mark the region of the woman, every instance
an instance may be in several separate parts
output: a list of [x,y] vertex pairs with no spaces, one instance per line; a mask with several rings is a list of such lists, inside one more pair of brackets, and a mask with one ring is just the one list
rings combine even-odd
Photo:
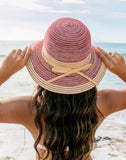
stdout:
[[126,90],[111,90],[109,89],[97,91],[96,87],[104,75],[105,71],[105,66],[112,72],[114,73],[126,82],[126,66],[124,58],[119,53],[107,53],[100,48],[99,47],[95,48],[91,45],[90,33],[87,27],[80,21],[70,18],[62,18],[55,21],[48,29],[45,35],[44,40],[37,42],[29,47],[27,47],[23,50],[13,50],[5,59],[0,69],[0,83],[1,85],[15,73],[22,69],[27,63],[27,68],[31,76],[38,85],[38,86],[35,96],[29,96],[10,98],[12,99],[1,100],[0,105],[0,122],[9,123],[15,123],[24,125],[31,133],[35,141],[34,146],[38,154],[37,154],[36,159],[58,160],[91,160],[90,153],[93,148],[93,144],[95,141],[95,133],[97,128],[108,115],[126,108]]

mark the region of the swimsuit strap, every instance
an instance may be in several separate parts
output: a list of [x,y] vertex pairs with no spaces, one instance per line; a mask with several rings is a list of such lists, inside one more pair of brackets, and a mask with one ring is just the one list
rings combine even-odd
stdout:
[[44,150],[45,150],[47,149],[43,146],[39,144],[38,143],[37,148]]
[[[39,144],[38,143],[37,148],[44,150],[46,150],[46,147],[43,146]],[[66,146],[65,151],[69,151],[69,146]]]

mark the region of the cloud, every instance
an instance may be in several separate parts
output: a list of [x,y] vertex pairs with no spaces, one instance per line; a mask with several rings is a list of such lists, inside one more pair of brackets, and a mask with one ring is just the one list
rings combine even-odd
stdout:
[[39,1],[37,0],[17,0],[19,1],[15,0],[10,0],[12,1],[8,0],[1,0],[0,3],[0,5],[5,5],[3,6],[8,5],[6,6],[10,5],[8,6],[13,6],[26,9],[32,10],[36,10],[40,12],[46,12],[50,11],[51,8],[46,6],[37,4]]
[[83,4],[87,3],[83,0],[55,0],[55,2],[62,3],[66,3],[79,4]]
[[119,1],[126,2],[126,0],[121,0]]
[[117,17],[116,18],[118,17],[119,18],[126,18],[126,12],[112,12],[113,17]]
[[84,10],[80,11],[80,14],[88,14],[90,12],[87,10]]
[[37,0],[26,0],[28,1],[24,0],[17,0],[19,1],[15,0],[10,0],[12,1],[8,0],[1,0],[0,2],[0,6],[2,5],[6,6],[5,5],[17,7],[25,9],[32,10],[40,12],[56,13],[63,14],[67,14],[72,13],[72,11],[66,10],[56,10],[48,6],[42,5],[38,3],[41,1]]
[[52,13],[56,13],[67,14],[71,14],[72,12],[73,11],[65,10],[51,10]]

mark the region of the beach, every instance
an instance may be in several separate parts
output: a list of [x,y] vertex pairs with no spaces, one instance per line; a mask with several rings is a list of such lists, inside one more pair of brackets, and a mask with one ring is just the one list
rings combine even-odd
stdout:
[[[124,110],[113,114],[106,118],[98,129],[96,134],[97,144],[97,148],[92,151],[93,160],[125,160],[126,158],[126,110]],[[0,160],[35,160],[35,152],[33,146],[34,141],[30,134],[23,126],[14,124],[0,124]],[[0,87],[0,99],[13,97],[17,96],[32,95],[35,89],[36,84],[33,81],[28,73],[26,68],[24,68],[13,76],[5,83]],[[122,89],[126,88],[125,83],[121,80],[115,75],[107,71],[102,81],[98,87],[98,89],[103,89],[107,88],[116,89]],[[14,47],[23,49],[25,46],[30,45],[33,41],[22,42],[24,41],[19,42],[11,41],[1,41],[0,46],[1,47],[0,54],[0,65],[4,58]],[[115,51],[121,53],[125,58],[126,49],[126,45],[120,44],[94,43],[94,45],[99,46],[108,51],[111,50],[112,52]]]

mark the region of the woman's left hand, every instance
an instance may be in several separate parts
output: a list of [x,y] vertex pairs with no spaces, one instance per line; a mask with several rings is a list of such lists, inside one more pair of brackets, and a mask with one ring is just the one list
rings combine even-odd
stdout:
[[22,51],[21,49],[15,50],[14,50],[11,52],[10,53],[5,59],[3,62],[1,67],[0,68],[0,84],[2,84],[4,82],[15,73],[22,69],[26,64],[29,58],[31,51],[30,46],[29,48],[27,47]]
[[108,53],[104,51],[104,50],[99,47],[96,47],[96,51],[98,55],[101,59],[109,71],[110,71],[120,77],[120,78],[126,82],[126,63],[124,58],[123,57],[123,56],[116,52],[112,53],[110,52]]

